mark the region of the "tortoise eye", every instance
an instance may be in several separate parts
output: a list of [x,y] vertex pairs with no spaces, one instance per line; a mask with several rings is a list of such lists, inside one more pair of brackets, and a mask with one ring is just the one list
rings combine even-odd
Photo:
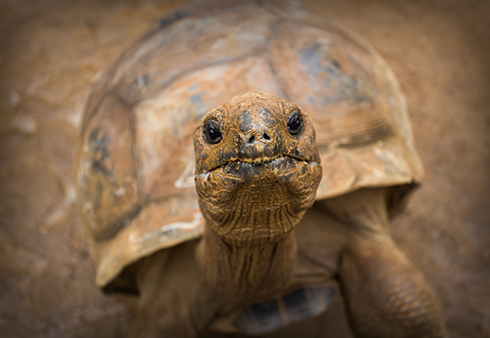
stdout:
[[287,125],[288,130],[291,135],[296,135],[301,132],[301,131],[303,127],[303,121],[301,113],[298,111],[294,111],[290,116],[288,120]]
[[218,125],[215,121],[211,120],[210,120],[205,123],[204,128],[204,133],[208,142],[211,144],[216,144],[220,142],[222,140],[223,136],[221,131]]

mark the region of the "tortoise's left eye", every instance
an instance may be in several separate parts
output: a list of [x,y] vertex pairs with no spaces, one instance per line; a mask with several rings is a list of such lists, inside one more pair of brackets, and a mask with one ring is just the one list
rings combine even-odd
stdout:
[[288,120],[287,125],[288,130],[291,135],[296,135],[300,133],[303,127],[303,119],[301,113],[298,111],[294,111],[290,116]]
[[222,139],[223,135],[217,122],[212,120],[210,120],[205,123],[204,128],[204,133],[207,140],[210,144],[215,144],[219,143]]

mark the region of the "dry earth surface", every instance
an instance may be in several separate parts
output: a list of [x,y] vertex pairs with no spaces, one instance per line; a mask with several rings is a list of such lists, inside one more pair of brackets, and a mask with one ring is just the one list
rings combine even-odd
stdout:
[[[94,273],[87,250],[83,229],[76,211],[73,181],[73,167],[78,126],[91,81],[98,71],[106,67],[133,41],[161,16],[185,2],[179,1],[1,0],[0,8],[0,337],[123,337],[131,320],[134,300],[120,296],[104,296],[94,286]],[[490,1],[418,1],[380,1],[376,0],[310,1],[305,3],[316,11],[333,17],[361,35],[376,47],[395,71],[406,94],[418,148],[427,171],[425,182],[413,197],[406,211],[391,224],[395,240],[426,276],[440,297],[450,337],[490,337],[490,25]],[[323,335],[325,320],[339,315],[329,313],[311,322],[301,336]],[[302,328],[293,328],[282,336],[296,334]]]

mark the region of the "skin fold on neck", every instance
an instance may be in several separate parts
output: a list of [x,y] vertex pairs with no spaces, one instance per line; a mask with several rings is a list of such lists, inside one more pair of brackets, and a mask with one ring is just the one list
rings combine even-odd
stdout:
[[293,230],[274,241],[267,242],[256,240],[241,242],[230,242],[216,234],[210,227],[206,225],[204,236],[197,250],[197,260],[208,282],[216,290],[233,301],[268,298],[283,291],[287,286],[290,280],[296,255],[296,239]]

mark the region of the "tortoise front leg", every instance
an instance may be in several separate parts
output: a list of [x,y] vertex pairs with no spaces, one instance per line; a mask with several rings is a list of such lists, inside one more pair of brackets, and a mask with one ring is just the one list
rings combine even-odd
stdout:
[[440,308],[436,297],[422,275],[393,243],[386,243],[382,246],[372,243],[361,241],[356,241],[351,244],[341,258],[340,277],[343,290],[345,294],[351,326],[358,337],[421,337],[444,337]]
[[339,272],[341,285],[346,299],[348,313],[352,328],[358,337],[388,337],[393,338],[404,337],[444,337],[441,310],[437,299],[421,273],[408,259],[395,244],[389,232],[388,223],[387,197],[390,191],[384,188],[362,189],[347,195],[325,201],[326,209],[345,224],[350,238],[343,253],[341,254]]

